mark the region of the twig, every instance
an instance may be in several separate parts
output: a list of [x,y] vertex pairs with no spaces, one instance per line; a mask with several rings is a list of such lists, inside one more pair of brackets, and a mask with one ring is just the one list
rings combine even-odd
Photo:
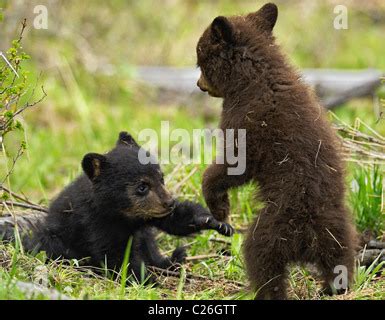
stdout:
[[321,147],[322,143],[322,140],[319,140],[319,143],[315,158],[314,165],[316,168],[317,166],[317,161]]
[[228,245],[229,246],[231,245],[231,241],[226,240],[222,239],[214,238],[209,238],[209,241],[215,242]]
[[20,200],[21,201],[31,205],[37,206],[39,205],[35,204],[24,197],[15,193],[2,185],[0,185],[0,189],[7,193],[16,199]]
[[[173,271],[152,266],[148,268],[152,273],[158,274],[166,276],[176,277],[180,278],[180,273],[176,271]],[[208,281],[212,281],[214,280],[202,275],[198,275],[189,273],[186,273],[186,280],[190,281],[195,279],[196,280]],[[227,282],[232,283],[240,287],[243,287],[244,285],[243,283],[238,281],[232,280],[226,280]]]
[[[1,128],[2,131],[5,131],[6,129],[10,124],[16,116],[17,116],[23,112],[27,109],[33,107],[41,102],[46,98],[47,94],[45,91],[43,86],[41,86],[41,91],[42,89],[43,94],[38,100],[33,102],[34,103],[25,103],[24,106],[17,110],[8,120]],[[33,95],[36,87],[32,90],[31,96]]]
[[[180,273],[179,272],[166,269],[164,269],[152,266],[150,266],[148,267],[149,271],[153,272],[153,273],[165,276],[180,277]],[[186,273],[186,279],[190,280],[193,279],[205,280],[210,279],[206,277],[201,275],[195,275],[188,273]]]
[[195,172],[199,169],[196,167],[194,167],[187,176],[186,176],[178,183],[173,187],[172,191],[176,194],[183,185],[189,180],[191,176],[195,174]]
[[[355,126],[353,127],[345,123],[334,114],[332,113],[333,117],[339,122],[335,127],[340,134],[342,141],[342,154],[347,161],[356,162],[362,164],[385,164],[385,138],[378,133],[361,120],[357,120]],[[370,131],[370,135],[358,130],[361,125]]]
[[37,205],[33,205],[25,203],[22,203],[10,201],[4,201],[0,203],[3,205],[4,205],[4,203],[9,206],[14,206],[23,208],[30,209],[42,212],[48,213],[48,209],[42,206]]
[[8,171],[1,184],[4,184],[10,176],[14,170],[17,160],[23,155],[24,151],[23,147],[21,144],[16,155],[13,159],[12,157],[12,165],[9,171]]
[[20,32],[19,37],[17,41],[20,43],[23,37],[23,34],[27,25],[27,20],[25,17],[22,23],[22,28]]
[[[19,74],[17,72],[18,67],[18,63],[16,63],[16,68],[14,68],[5,55],[0,50],[0,55],[6,63],[14,73],[15,75],[13,81],[12,80],[12,85],[14,84],[16,77],[19,78]],[[20,43],[23,37],[23,34],[27,24],[26,23],[26,19],[24,19],[22,23],[22,27],[17,42]],[[1,94],[5,92],[5,88],[4,91],[1,92]]]
[[184,163],[178,163],[173,169],[171,173],[167,174],[166,179],[165,177],[166,184],[169,183],[169,182],[174,180],[174,175],[182,168],[183,164]]
[[12,65],[8,60],[6,56],[4,55],[2,51],[0,51],[0,57],[4,58],[3,59],[15,75],[19,78],[19,75],[15,69]]
[[186,261],[194,261],[207,259],[221,257],[220,255],[216,254],[205,254],[203,255],[199,255],[186,257]]

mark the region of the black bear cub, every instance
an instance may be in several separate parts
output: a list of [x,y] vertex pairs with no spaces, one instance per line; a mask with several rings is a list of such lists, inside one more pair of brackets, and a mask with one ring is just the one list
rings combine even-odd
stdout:
[[[250,225],[243,246],[246,270],[257,299],[287,299],[288,267],[293,264],[314,264],[321,273],[324,293],[344,292],[354,278],[354,258],[357,245],[357,234],[349,211],[345,203],[345,189],[344,166],[341,151],[341,143],[328,121],[324,110],[311,90],[303,81],[299,73],[292,67],[276,42],[273,31],[278,15],[278,7],[269,2],[257,11],[242,16],[216,17],[200,38],[197,45],[197,63],[202,72],[197,85],[212,96],[224,98],[220,126],[221,131],[245,129],[248,135],[235,137],[246,144],[246,169],[243,175],[229,175],[230,160],[211,165],[203,175],[203,194],[211,213],[219,220],[226,220],[230,213],[228,190],[252,182],[259,185],[257,196],[264,205]],[[346,268],[346,286],[336,287],[335,282],[337,275],[334,271],[342,266]],[[222,142],[225,146],[238,140]]]
[[[187,201],[181,202],[174,200],[165,188],[162,172],[158,164],[141,164],[138,158],[140,147],[128,133],[121,132],[115,148],[106,154],[88,153],[81,162],[84,173],[62,191],[49,207],[49,213],[42,219],[33,225],[29,224],[30,236],[23,235],[23,243],[28,251],[46,251],[50,258],[82,259],[88,257],[88,263],[94,266],[106,265],[108,269],[117,269],[121,267],[130,237],[132,237],[129,260],[129,271],[138,280],[143,279],[143,265],[164,268],[170,268],[184,261],[185,255],[184,248],[180,247],[175,250],[170,258],[160,254],[151,227],[156,227],[170,234],[184,236],[206,229],[213,229],[224,235],[230,236],[233,232],[232,226],[219,222],[201,205]],[[10,238],[10,230],[5,238]],[[144,275],[147,279],[146,271]]]

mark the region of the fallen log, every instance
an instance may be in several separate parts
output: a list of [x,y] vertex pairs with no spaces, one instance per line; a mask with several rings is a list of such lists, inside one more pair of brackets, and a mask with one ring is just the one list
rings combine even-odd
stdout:
[[357,258],[361,265],[369,267],[371,265],[375,262],[378,264],[382,262],[385,262],[385,250],[383,249],[363,249],[358,253]]
[[374,240],[370,240],[367,245],[367,248],[372,249],[385,249],[385,242],[381,241]]
[[[338,106],[354,98],[364,97],[373,95],[376,89],[380,86],[383,73],[375,69],[353,70],[321,69],[306,69],[302,71],[304,81],[308,83],[314,88],[322,103],[325,107],[330,109]],[[169,92],[171,97],[175,98],[176,96],[189,98],[193,95],[207,97],[207,94],[202,93],[199,89],[196,84],[200,74],[200,70],[192,67],[180,67],[182,68],[159,66],[141,66],[136,68],[135,78],[139,81],[160,89],[164,92]]]
[[[46,213],[39,210],[29,210],[31,211],[16,212],[12,215],[8,213],[0,217],[0,238],[13,238],[13,235],[16,224],[19,230],[18,231],[22,233],[37,229],[39,222],[45,217]],[[0,205],[4,205],[2,202]]]

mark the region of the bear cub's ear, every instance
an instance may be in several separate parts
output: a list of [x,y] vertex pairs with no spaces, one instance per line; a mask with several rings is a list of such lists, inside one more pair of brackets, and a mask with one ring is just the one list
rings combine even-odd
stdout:
[[83,170],[90,180],[92,180],[101,174],[101,172],[105,169],[107,162],[107,158],[104,156],[100,154],[94,153],[89,153],[84,156],[84,157],[82,161],[82,166]]
[[118,140],[116,144],[119,145],[123,145],[139,147],[139,146],[135,140],[133,138],[128,132],[123,131],[119,133],[119,135]]
[[[248,17],[249,18],[257,22],[259,26],[260,26],[264,29],[267,31],[271,32],[273,29],[276,23],[278,15],[278,10],[277,6],[273,3],[267,3],[258,10],[257,12],[249,14]],[[262,22],[262,26],[260,25],[261,21]]]
[[223,41],[230,44],[230,43],[234,43],[234,29],[231,23],[227,18],[222,16],[217,16],[213,21],[211,25],[211,30],[213,39],[218,42]]

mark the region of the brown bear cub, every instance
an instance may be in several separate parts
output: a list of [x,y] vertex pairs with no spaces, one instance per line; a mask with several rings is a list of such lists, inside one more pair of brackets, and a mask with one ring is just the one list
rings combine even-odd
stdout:
[[219,221],[227,220],[229,213],[228,189],[242,185],[249,181],[257,182],[260,188],[259,196],[265,205],[251,225],[244,244],[245,261],[249,278],[257,299],[286,299],[287,266],[294,263],[300,264],[311,263],[317,266],[323,278],[325,292],[332,293],[337,289],[332,285],[337,274],[334,267],[341,265],[346,267],[347,281],[351,281],[353,276],[356,235],[349,213],[344,204],[344,170],[339,150],[339,141],[327,120],[324,111],[311,91],[285,57],[275,42],[272,31],[277,19],[278,8],[273,4],[266,4],[259,11],[243,16],[217,17],[205,31],[197,44],[197,63],[201,70],[201,76],[197,84],[204,91],[215,97],[224,98],[220,129],[246,129],[246,171],[241,175],[228,175],[227,170],[231,165],[213,164],[205,171],[203,179],[203,194],[211,212]]
[[[188,201],[176,201],[165,188],[162,171],[155,161],[145,164],[140,163],[140,147],[128,133],[121,131],[115,148],[105,154],[89,153],[83,157],[82,166],[84,173],[64,189],[50,205],[48,214],[18,220],[19,230],[22,230],[22,243],[27,251],[45,251],[50,258],[82,259],[88,258],[87,264],[99,267],[103,265],[111,270],[118,270],[122,265],[130,237],[131,243],[128,270],[132,280],[147,281],[150,277],[143,266],[153,266],[163,268],[173,268],[184,261],[185,251],[183,247],[176,248],[171,257],[164,256],[159,252],[152,229],[153,226],[172,235],[185,236],[206,229],[213,229],[224,235],[230,236],[233,232],[232,226],[218,221],[208,211],[199,204]],[[0,221],[0,239],[12,241],[14,237],[14,224]]]

